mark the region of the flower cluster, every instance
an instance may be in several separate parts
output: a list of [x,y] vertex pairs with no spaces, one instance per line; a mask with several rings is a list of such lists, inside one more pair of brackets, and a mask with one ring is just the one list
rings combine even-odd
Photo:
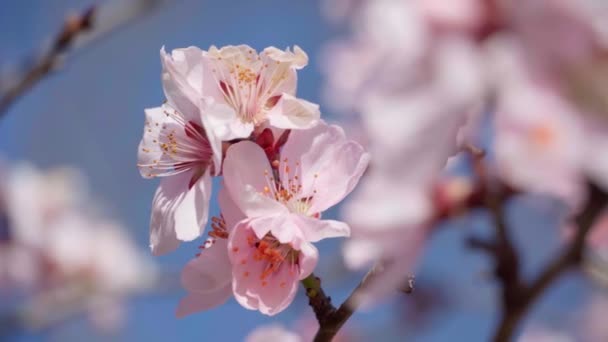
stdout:
[[29,317],[22,317],[45,325],[51,311],[55,320],[82,310],[88,311],[94,323],[100,323],[102,328],[115,328],[119,322],[123,297],[150,288],[158,275],[154,265],[141,254],[126,234],[120,224],[99,215],[86,191],[86,185],[82,176],[77,170],[65,168],[41,171],[25,163],[11,168],[5,167],[0,170],[3,176],[0,185],[0,294],[16,298],[25,294],[31,299],[24,310]]
[[[603,152],[608,140],[608,130],[606,94],[608,38],[601,17],[607,6],[591,1],[546,0],[522,3],[499,0],[459,0],[450,2],[422,0],[341,1],[340,16],[331,15],[331,19],[350,19],[352,28],[350,37],[330,43],[326,48],[324,65],[327,78],[326,100],[336,109],[360,119],[362,136],[373,157],[370,171],[353,200],[345,208],[344,215],[353,229],[353,237],[345,247],[345,257],[348,264],[356,268],[379,259],[400,260],[394,271],[394,281],[383,281],[382,285],[391,290],[411,269],[403,264],[411,263],[439,213],[448,201],[461,198],[472,191],[471,181],[445,179],[446,165],[450,157],[474,144],[488,150],[489,172],[504,184],[524,192],[551,196],[562,201],[574,215],[586,201],[586,185],[590,181],[608,190],[608,162]],[[327,8],[333,8],[339,1],[327,0]]]
[[322,219],[322,213],[339,202],[352,191],[367,167],[369,156],[358,143],[348,140],[340,127],[327,124],[320,119],[319,106],[296,97],[297,71],[307,65],[308,57],[299,47],[283,51],[270,46],[259,53],[245,45],[202,50],[192,47],[161,53],[163,87],[167,101],[160,107],[146,110],[145,127],[138,154],[138,165],[143,177],[163,177],[153,199],[150,242],[154,255],[173,251],[181,241],[191,241],[202,235],[209,218],[212,178],[222,176],[222,186],[217,196],[221,213],[211,219],[211,229],[199,255],[185,266],[181,281],[189,294],[179,304],[177,315],[181,316],[220,305],[232,296],[245,308],[271,315],[281,312],[293,301],[299,282],[313,272],[319,257],[314,243],[325,238],[350,236],[350,228],[343,222]]

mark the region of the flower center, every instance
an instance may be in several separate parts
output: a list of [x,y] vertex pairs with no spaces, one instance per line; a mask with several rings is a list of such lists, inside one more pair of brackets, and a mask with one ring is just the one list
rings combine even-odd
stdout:
[[291,63],[282,63],[278,61],[264,63],[262,59],[264,53],[259,55],[253,50],[223,58],[219,56],[210,56],[215,62],[215,67],[212,71],[226,103],[235,109],[241,122],[256,124],[265,120],[267,111],[275,106],[281,94],[276,94],[288,76]]
[[137,164],[141,168],[146,168],[149,172],[148,177],[173,175],[185,171],[193,169],[197,170],[195,177],[198,179],[203,174],[207,167],[211,165],[213,153],[210,144],[203,127],[195,122],[186,120],[183,115],[175,110],[164,109],[163,113],[170,121],[161,122],[149,121],[145,122],[145,128],[147,132],[153,138],[141,149],[145,153],[160,153],[159,157],[146,164]]
[[[264,176],[266,181],[266,185],[263,190],[263,194],[283,204],[288,208],[290,212],[305,215],[309,215],[309,211],[312,206],[312,202],[317,191],[313,187],[312,194],[307,196],[302,194],[303,186],[300,177],[300,162],[295,162],[295,169],[292,169],[287,158],[282,161],[277,160],[272,164],[276,171],[283,171],[282,177],[287,178],[286,182],[281,182],[278,178],[278,172],[271,173],[267,170],[264,171]],[[318,179],[318,174],[314,174],[314,179]],[[311,216],[317,216],[314,212]]]
[[[256,262],[266,263],[260,277],[263,286],[267,284],[266,279],[269,276],[277,272],[286,261],[290,274],[295,274],[296,270],[299,266],[299,251],[295,250],[288,244],[282,244],[270,233],[259,240],[255,235],[250,235],[247,240],[250,247],[254,249],[252,259]],[[279,286],[285,286],[283,282]]]

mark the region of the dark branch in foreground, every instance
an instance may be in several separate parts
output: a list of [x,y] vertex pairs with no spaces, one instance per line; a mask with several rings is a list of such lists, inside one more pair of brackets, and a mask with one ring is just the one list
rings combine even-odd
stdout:
[[[314,342],[327,342],[332,340],[341,328],[357,309],[359,305],[359,299],[368,284],[377,274],[381,272],[381,267],[375,266],[366,274],[358,285],[344,302],[337,309],[331,302],[331,298],[327,296],[322,289],[320,279],[313,274],[303,280],[302,281],[309,299],[309,304],[312,308],[319,324],[319,329],[314,339]],[[414,278],[410,277],[404,286],[400,291],[408,294],[413,292],[414,288]]]

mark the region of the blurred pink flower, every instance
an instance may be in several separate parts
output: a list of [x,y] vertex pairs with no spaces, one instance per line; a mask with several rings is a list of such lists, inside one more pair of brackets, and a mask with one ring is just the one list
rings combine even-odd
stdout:
[[[30,298],[27,304],[27,318],[45,325],[51,314],[56,319],[82,311],[87,312],[93,322],[120,323],[119,311],[125,297],[151,287],[157,279],[157,269],[135,246],[120,224],[97,214],[98,209],[87,193],[84,178],[76,169],[62,168],[42,171],[28,165],[19,165],[7,171],[0,192],[3,208],[8,219],[9,238],[0,244],[0,287],[8,285],[9,294],[12,287]],[[117,328],[114,323],[99,328]]]
[[566,333],[562,332],[541,327],[532,327],[525,330],[517,340],[519,342],[574,342],[577,340],[575,338]]
[[245,340],[247,342],[266,342],[270,341],[293,342],[302,342],[303,340],[299,335],[294,332],[290,331],[279,325],[270,325],[262,326],[257,328],[248,335]]
[[608,339],[608,327],[605,323],[605,318],[608,313],[608,299],[604,292],[594,294],[588,299],[586,304],[582,311],[582,321],[580,333],[587,341],[604,341]]
[[320,115],[318,105],[295,97],[297,85],[297,70],[303,68],[308,62],[308,56],[296,45],[293,52],[288,49],[283,51],[273,47],[268,47],[258,55],[257,51],[246,45],[226,46],[219,49],[213,46],[204,54],[203,63],[202,92],[206,105],[204,114],[209,126],[216,136],[223,140],[231,140],[237,138],[248,138],[258,125],[267,121],[274,127],[285,129],[304,129],[312,127],[318,122]]

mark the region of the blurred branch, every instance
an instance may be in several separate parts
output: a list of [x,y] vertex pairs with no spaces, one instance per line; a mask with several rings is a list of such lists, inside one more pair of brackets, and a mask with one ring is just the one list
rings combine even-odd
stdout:
[[495,229],[494,239],[490,241],[471,236],[467,241],[470,247],[484,251],[494,258],[494,277],[500,282],[501,292],[502,316],[494,336],[494,342],[505,342],[511,339],[519,322],[535,301],[559,276],[572,267],[582,264],[586,237],[597,217],[608,203],[608,194],[596,185],[589,182],[589,197],[585,208],[575,219],[578,226],[576,234],[569,245],[539,273],[538,277],[528,284],[522,280],[519,255],[510,236],[504,208],[506,200],[520,192],[501,182],[490,182],[483,158],[484,152],[472,146],[465,148],[472,159],[473,167],[479,186],[478,195],[482,200],[474,204],[488,209],[491,215]]
[[586,237],[592,227],[595,220],[600,214],[608,202],[608,194],[594,184],[589,184],[589,196],[587,204],[585,208],[576,218],[576,222],[578,226],[577,232],[570,244],[563,251],[563,252],[547,265],[535,280],[526,288],[519,305],[509,305],[503,313],[503,317],[497,329],[494,339],[496,341],[509,341],[514,333],[515,327],[537,298],[557,279],[565,272],[571,268],[580,265],[582,262]]
[[7,89],[0,88],[0,119],[5,114],[13,103],[36,85],[42,79],[58,69],[63,56],[75,48],[84,46],[105,37],[139,17],[150,12],[161,4],[168,2],[168,0],[132,0],[130,1],[113,1],[101,6],[92,6],[78,14],[68,16],[65,21],[60,31],[54,38],[50,48],[39,56],[33,59],[33,62],[25,63],[20,66],[20,71],[13,81],[0,80],[0,86],[8,84]]
[[586,207],[576,218],[578,229],[570,244],[554,259],[547,264],[535,279],[528,284],[522,281],[518,254],[508,234],[508,228],[505,221],[503,197],[498,194],[486,197],[486,205],[492,215],[496,229],[495,240],[490,242],[474,238],[469,239],[468,243],[472,247],[483,250],[492,255],[495,261],[495,277],[499,280],[502,291],[502,316],[492,340],[502,342],[510,341],[518,324],[534,303],[554,281],[571,268],[581,264],[585,245],[585,239],[597,217],[608,203],[608,194],[594,184],[589,184],[589,197]]
[[[309,299],[309,305],[312,307],[319,324],[319,329],[314,338],[314,342],[327,342],[332,340],[346,322],[358,308],[360,304],[360,300],[367,286],[377,275],[382,273],[382,268],[381,264],[376,264],[365,276],[344,302],[336,309],[331,302],[331,297],[327,296],[322,288],[320,279],[313,274],[303,280],[302,281]],[[413,292],[414,288],[414,279],[411,275],[402,289],[398,289],[402,292],[409,294]]]

